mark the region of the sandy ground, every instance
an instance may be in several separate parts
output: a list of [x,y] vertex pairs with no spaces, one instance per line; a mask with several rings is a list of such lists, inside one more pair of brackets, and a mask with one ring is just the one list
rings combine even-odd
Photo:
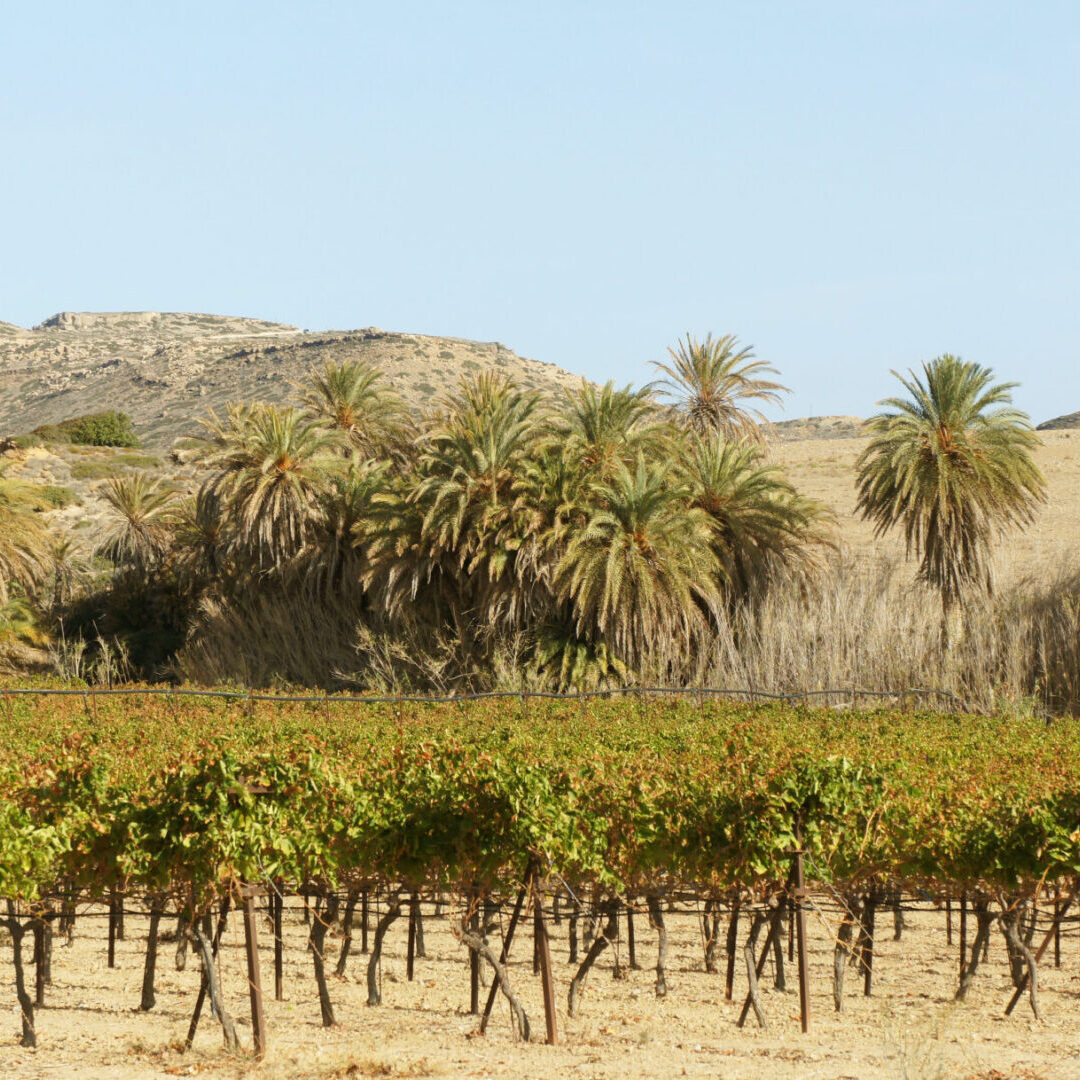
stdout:
[[[1075,929],[1064,938],[1062,968],[1056,971],[1049,953],[1040,972],[1043,1022],[1034,1021],[1025,1001],[1008,1020],[1001,1014],[1011,992],[1001,936],[995,930],[988,965],[981,969],[966,1005],[954,1005],[956,949],[947,949],[944,913],[922,904],[907,914],[909,927],[900,943],[892,941],[891,918],[882,919],[873,996],[866,998],[854,969],[847,977],[845,1012],[837,1017],[831,999],[833,913],[824,909],[809,913],[811,1033],[800,1033],[796,971],[788,969],[788,992],[776,992],[766,968],[764,999],[769,1028],[735,1026],[746,982],[740,967],[734,1003],[724,1002],[723,977],[704,974],[698,918],[691,908],[670,916],[669,996],[655,997],[653,971],[640,969],[614,981],[609,951],[592,972],[578,1018],[566,1016],[567,962],[566,923],[552,928],[562,1043],[558,1047],[514,1042],[505,1001],[498,1002],[487,1037],[476,1036],[477,1019],[468,1015],[468,971],[463,949],[449,936],[447,919],[425,920],[429,959],[418,960],[415,982],[405,981],[406,921],[398,920],[388,935],[382,975],[384,1005],[368,1009],[363,981],[366,959],[354,954],[346,979],[330,981],[339,1026],[323,1030],[299,912],[287,912],[285,1001],[272,1001],[272,954],[265,922],[260,928],[271,1052],[264,1063],[223,1054],[220,1025],[205,1014],[193,1051],[179,1053],[200,980],[193,957],[182,974],[174,969],[174,945],[164,945],[159,964],[158,1005],[149,1015],[135,1011],[141,984],[144,917],[129,912],[115,970],[105,966],[104,918],[80,919],[73,946],[55,948],[53,984],[38,1017],[39,1048],[20,1049],[11,967],[5,966],[6,1021],[0,1028],[0,1076],[8,1080],[48,1077],[127,1080],[179,1075],[214,1077],[420,1077],[424,1076],[633,1078],[686,1076],[781,1080],[932,1080],[950,1078],[1058,1080],[1080,1076],[1080,950]],[[250,1047],[242,923],[233,916],[223,942],[221,968],[228,1006],[239,1024],[242,1043]],[[540,987],[531,970],[531,941],[519,937],[510,973],[536,1031],[544,1032]],[[655,939],[642,918],[636,920],[639,964],[655,964]],[[626,961],[625,932],[619,955]]]
[[[1071,561],[1075,565],[1080,531],[1080,431],[1040,431],[1041,444],[1032,455],[1047,479],[1048,497],[1033,525],[1022,532],[1013,532],[997,544],[997,566],[1003,582],[1026,574],[1041,575]],[[773,460],[784,466],[790,479],[801,492],[824,502],[837,514],[838,533],[853,552],[903,553],[903,538],[897,529],[881,541],[874,540],[872,526],[855,515],[855,461],[869,441],[864,438],[808,440],[774,444],[770,451]]]

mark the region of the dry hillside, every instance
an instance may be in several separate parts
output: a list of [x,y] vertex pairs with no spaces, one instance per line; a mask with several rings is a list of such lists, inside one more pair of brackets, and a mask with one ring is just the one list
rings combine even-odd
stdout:
[[[1021,533],[1013,533],[997,547],[997,563],[1003,581],[1030,574],[1051,574],[1064,565],[1075,564],[1080,539],[1080,433],[1067,430],[1044,430],[1039,433],[1041,441],[1033,456],[1047,479],[1048,497],[1033,526]],[[882,541],[875,540],[872,527],[855,515],[856,488],[854,480],[856,460],[868,443],[867,437],[846,433],[840,437],[782,441],[772,452],[799,490],[826,503],[836,512],[839,538],[856,553],[903,553],[903,537],[895,531]]]
[[227,401],[285,401],[294,395],[292,384],[328,360],[362,359],[381,368],[405,399],[419,406],[469,372],[490,367],[501,368],[526,387],[545,388],[576,383],[576,378],[554,365],[523,358],[499,343],[386,332],[373,328],[349,331],[307,332],[291,326],[252,319],[181,313],[63,313],[29,330],[0,322],[0,436],[24,433],[36,426],[110,408],[129,412],[146,446],[159,450],[169,448],[178,436],[199,432],[197,420],[210,407],[220,411]]

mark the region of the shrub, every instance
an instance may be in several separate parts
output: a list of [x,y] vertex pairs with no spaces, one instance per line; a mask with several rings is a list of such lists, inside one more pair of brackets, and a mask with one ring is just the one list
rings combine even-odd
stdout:
[[22,447],[54,443],[58,443],[135,448],[141,445],[133,429],[130,416],[125,413],[110,410],[100,413],[83,415],[65,420],[59,424],[41,425],[28,434],[15,439],[16,444]]
[[68,433],[67,441],[78,444],[101,446],[112,446],[136,448],[140,445],[132,426],[130,416],[121,412],[108,411],[96,414],[90,414],[65,421],[59,426]]
[[81,502],[78,495],[69,487],[57,485],[42,485],[40,493],[41,500],[51,509],[61,509]]

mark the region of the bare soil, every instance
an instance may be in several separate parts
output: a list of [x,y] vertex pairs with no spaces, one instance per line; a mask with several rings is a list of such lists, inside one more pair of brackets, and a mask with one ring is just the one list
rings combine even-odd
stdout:
[[[477,1036],[477,1019],[468,1014],[468,969],[465,951],[449,934],[447,918],[425,918],[428,958],[417,961],[415,982],[406,981],[406,921],[401,919],[389,930],[382,970],[383,1005],[367,1008],[364,980],[367,958],[354,951],[345,979],[330,979],[338,1027],[323,1029],[300,910],[295,904],[286,913],[285,1001],[273,1001],[272,943],[266,921],[260,921],[262,978],[268,992],[269,1055],[264,1062],[223,1054],[221,1028],[206,1010],[192,1051],[180,1052],[201,976],[195,957],[177,973],[173,945],[161,946],[157,1008],[138,1013],[146,919],[141,913],[127,912],[127,939],[118,946],[117,968],[107,969],[103,911],[78,920],[73,946],[56,945],[52,984],[37,1020],[39,1048],[20,1048],[12,969],[5,964],[6,1023],[0,1026],[0,1076],[10,1080],[49,1077],[126,1080],[182,1075],[228,1078],[465,1076],[558,1078],[719,1077],[752,1080],[953,1080],[1064,1080],[1080,1076],[1080,950],[1074,924],[1064,938],[1062,967],[1054,969],[1051,950],[1040,970],[1043,1022],[1034,1021],[1025,999],[1009,1019],[1002,1012],[1011,992],[1002,937],[997,930],[966,1004],[955,1005],[957,950],[946,946],[945,914],[929,903],[912,906],[901,942],[892,941],[892,918],[881,911],[872,997],[863,997],[860,972],[849,969],[843,1014],[834,1013],[831,988],[832,946],[838,915],[823,898],[808,916],[811,1005],[811,1032],[801,1034],[796,971],[788,964],[786,993],[773,988],[770,965],[762,982],[768,1029],[735,1025],[747,984],[740,954],[734,1003],[724,1001],[724,975],[705,975],[699,921],[692,906],[668,915],[670,950],[667,998],[654,994],[655,937],[644,915],[636,917],[637,957],[643,968],[613,980],[610,949],[592,970],[578,1018],[566,1016],[566,994],[572,970],[567,962],[567,922],[552,927],[561,1045],[515,1042],[505,1001],[498,1001],[487,1036]],[[227,1002],[246,1048],[251,1044],[241,919],[233,915],[223,941],[220,964]],[[544,1028],[540,981],[532,975],[531,939],[523,935],[517,939],[510,977],[541,1039]],[[624,924],[620,955],[625,973],[627,946]]]

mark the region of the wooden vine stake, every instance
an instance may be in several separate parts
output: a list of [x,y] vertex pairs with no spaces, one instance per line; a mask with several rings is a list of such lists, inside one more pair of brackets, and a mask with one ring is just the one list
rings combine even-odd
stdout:
[[108,933],[107,956],[107,966],[111,969],[115,967],[116,942],[118,938],[117,899],[118,895],[118,887],[114,884],[110,889],[108,912]]
[[255,906],[256,896],[261,895],[263,891],[259,886],[243,886],[245,942],[254,1049],[257,1059],[265,1056],[267,1044],[257,937],[257,918]]
[[283,989],[283,928],[284,886],[283,879],[279,877],[274,882],[272,897],[274,944],[275,1000],[280,1001],[284,1000]]
[[[469,952],[470,980],[470,1015],[478,1015],[480,1011],[479,1003],[480,989],[480,955],[471,948]],[[471,912],[469,921],[471,930],[475,935],[480,936],[480,924],[479,911],[480,897],[479,888],[475,882],[470,895]]]
[[967,892],[963,891],[960,897],[959,942],[959,948],[960,954],[959,961],[960,981],[962,982],[966,973],[967,957]]
[[549,939],[544,918],[543,895],[534,866],[532,881],[534,904],[534,931],[542,985],[546,1026],[546,1044],[557,1045],[559,1041],[552,964]]
[[1061,902],[1060,893],[1060,886],[1055,887],[1054,907],[1053,905],[1054,917],[1053,923],[1054,929],[1054,967],[1060,969],[1061,963],[1061,943],[1060,920],[1060,906]]
[[864,996],[871,997],[873,976],[873,967],[875,955],[875,918],[877,902],[877,895],[875,887],[872,883],[865,899],[863,910],[863,951],[862,955],[864,976]]
[[417,917],[417,894],[414,890],[410,895],[407,946],[407,981],[414,982],[415,966]]
[[807,1033],[809,1029],[810,1011],[804,898],[806,894],[805,885],[801,814],[796,814],[795,826],[796,849],[794,859],[794,907],[800,1002],[800,1015],[802,1032]]

